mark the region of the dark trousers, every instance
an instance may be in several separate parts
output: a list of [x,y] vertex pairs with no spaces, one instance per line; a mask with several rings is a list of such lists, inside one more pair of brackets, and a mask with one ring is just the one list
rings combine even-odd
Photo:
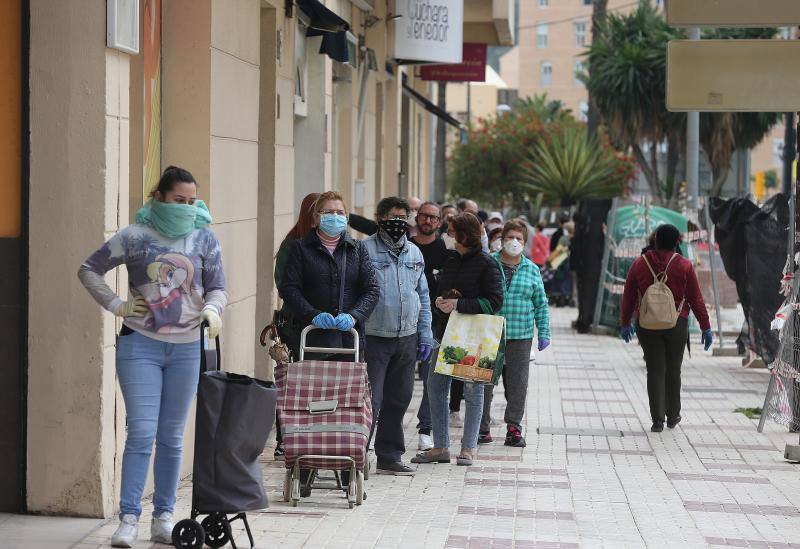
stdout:
[[665,417],[672,419],[679,417],[681,406],[680,398],[681,378],[681,367],[688,334],[688,321],[680,317],[675,327],[667,330],[649,330],[639,327],[637,331],[638,340],[643,350],[647,371],[647,386],[651,415],[653,422],[663,422]]
[[464,381],[454,378],[451,380],[450,393],[449,408],[451,412],[460,412],[461,403],[464,398]]
[[423,386],[423,395],[417,415],[418,420],[417,429],[420,434],[431,435],[432,424],[429,400],[428,383],[428,378],[430,370],[435,367],[436,353],[434,350],[428,360],[420,363],[420,374],[422,378]]
[[397,338],[387,338],[367,335],[365,352],[369,379],[372,393],[374,420],[377,424],[375,435],[375,450],[377,458],[382,461],[399,462],[405,450],[405,439],[403,425],[404,416],[410,404],[413,394],[418,335],[413,335]]

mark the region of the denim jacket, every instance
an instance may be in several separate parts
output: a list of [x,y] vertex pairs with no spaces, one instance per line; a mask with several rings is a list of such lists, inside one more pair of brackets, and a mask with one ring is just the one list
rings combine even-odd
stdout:
[[424,260],[421,252],[412,242],[407,242],[398,257],[393,254],[377,234],[363,240],[374,267],[376,279],[380,288],[380,296],[377,304],[366,324],[365,333],[373,336],[394,338],[408,336],[415,333],[419,334],[419,343],[433,343],[431,324],[432,318],[430,299],[426,278],[424,272]]

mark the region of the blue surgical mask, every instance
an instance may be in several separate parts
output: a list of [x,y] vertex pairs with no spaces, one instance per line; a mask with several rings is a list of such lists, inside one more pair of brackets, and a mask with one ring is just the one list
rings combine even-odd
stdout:
[[320,217],[319,229],[328,236],[333,237],[340,235],[347,227],[347,216],[337,214],[330,213],[326,214],[322,214]]

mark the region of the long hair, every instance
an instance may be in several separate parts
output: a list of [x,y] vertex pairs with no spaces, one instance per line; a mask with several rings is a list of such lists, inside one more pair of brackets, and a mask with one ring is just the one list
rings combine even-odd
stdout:
[[314,211],[316,202],[320,193],[310,193],[302,201],[298,218],[296,223],[292,229],[286,235],[286,239],[296,239],[304,237],[314,226]]

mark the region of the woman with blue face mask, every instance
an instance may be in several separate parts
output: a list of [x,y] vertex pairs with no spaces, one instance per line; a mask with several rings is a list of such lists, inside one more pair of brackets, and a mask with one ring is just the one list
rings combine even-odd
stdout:
[[[179,478],[184,428],[191,403],[195,395],[199,378],[201,322],[209,323],[209,337],[215,337],[221,329],[221,316],[228,302],[219,241],[208,226],[213,220],[203,201],[197,198],[197,183],[189,171],[170,166],[164,172],[149,202],[137,212],[136,223],[122,229],[90,256],[80,268],[78,275],[91,296],[104,308],[123,320],[116,351],[116,369],[127,412],[127,436],[123,458],[120,506],[120,524],[112,539],[113,547],[133,547],[138,535],[138,520],[142,511],[141,502],[154,440],[156,444],[154,464],[154,509],[151,531],[151,541],[171,544],[172,518]],[[106,283],[103,275],[123,264],[127,267],[130,294],[125,302]]]
[[[321,347],[353,347],[353,342],[348,330],[355,328],[363,338],[364,326],[379,298],[379,289],[368,252],[361,242],[354,239],[346,232],[348,221],[347,208],[341,196],[333,190],[320,194],[314,208],[315,225],[305,236],[292,242],[278,289],[286,307],[301,326],[313,325],[321,329],[309,333],[307,345]],[[305,356],[314,359],[312,355]]]

